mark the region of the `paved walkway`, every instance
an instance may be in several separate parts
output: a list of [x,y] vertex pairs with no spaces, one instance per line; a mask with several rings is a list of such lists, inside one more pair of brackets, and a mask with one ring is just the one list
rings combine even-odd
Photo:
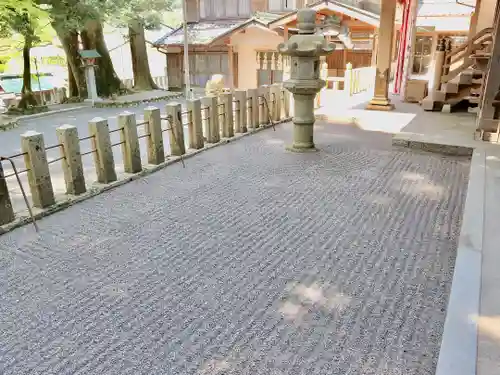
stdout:
[[291,136],[290,125],[282,125],[188,159],[185,170],[178,164],[40,220],[41,233],[37,236],[29,225],[0,237],[0,374],[210,374],[421,375],[434,374],[450,287],[469,166],[469,159],[444,157],[391,147],[391,135],[365,132],[356,127],[318,123],[316,138],[320,153],[298,154],[283,151]]

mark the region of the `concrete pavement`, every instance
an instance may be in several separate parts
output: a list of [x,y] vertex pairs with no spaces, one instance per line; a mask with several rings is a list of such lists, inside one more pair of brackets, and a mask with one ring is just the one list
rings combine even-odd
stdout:
[[37,236],[29,225],[0,237],[0,374],[233,374],[244,375],[325,374],[420,375],[433,373],[436,365],[450,287],[470,160],[391,148],[391,135],[364,131],[354,126],[318,123],[316,137],[319,153],[301,154],[284,152],[284,147],[291,139],[290,125],[277,126],[277,132],[266,131],[191,158],[184,169],[178,164],[40,220],[41,233]]

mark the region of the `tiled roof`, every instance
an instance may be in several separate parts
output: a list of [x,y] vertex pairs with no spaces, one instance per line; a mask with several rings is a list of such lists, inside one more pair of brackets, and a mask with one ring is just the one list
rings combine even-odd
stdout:
[[[232,31],[253,23],[261,24],[265,26],[269,23],[281,16],[280,15],[266,12],[257,12],[250,18],[245,20],[227,21],[203,21],[196,23],[192,23],[188,24],[188,41],[190,44],[201,45],[209,44]],[[182,45],[184,42],[184,37],[183,28],[179,27],[156,41],[153,45]]]
[[419,5],[418,12],[418,17],[439,16],[458,16],[462,15],[465,16],[469,16],[474,10],[475,8],[460,4],[455,1],[445,0],[441,0],[433,2],[427,1]]
[[[187,25],[188,30],[188,42],[191,44],[201,45],[208,44],[219,37],[230,31],[244,22],[241,21],[229,23],[223,23],[219,22],[208,22],[192,23]],[[153,45],[182,45],[184,42],[184,38],[183,27],[179,27],[156,41]]]

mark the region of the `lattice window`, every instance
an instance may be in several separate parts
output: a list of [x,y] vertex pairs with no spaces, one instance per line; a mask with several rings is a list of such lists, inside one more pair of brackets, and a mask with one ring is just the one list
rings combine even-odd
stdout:
[[291,11],[296,9],[296,0],[269,0],[269,10],[271,11],[280,12]]
[[213,19],[236,18],[249,17],[251,14],[251,7],[250,0],[200,0],[200,19]]

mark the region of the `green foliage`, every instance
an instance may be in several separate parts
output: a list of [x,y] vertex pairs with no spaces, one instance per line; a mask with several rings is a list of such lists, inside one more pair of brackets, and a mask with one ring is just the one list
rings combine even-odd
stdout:
[[103,1],[107,4],[103,9],[105,13],[107,22],[115,26],[126,26],[131,19],[140,20],[146,29],[154,29],[159,27],[163,23],[162,14],[165,12],[171,11],[178,0],[84,0],[87,1]]
[[39,33],[36,32],[40,25],[40,21],[45,18],[47,20],[45,11],[36,4],[30,0],[0,0],[0,8],[2,11],[0,14],[0,38],[13,38],[17,34],[23,35],[24,39],[29,38],[32,44],[40,41]]

